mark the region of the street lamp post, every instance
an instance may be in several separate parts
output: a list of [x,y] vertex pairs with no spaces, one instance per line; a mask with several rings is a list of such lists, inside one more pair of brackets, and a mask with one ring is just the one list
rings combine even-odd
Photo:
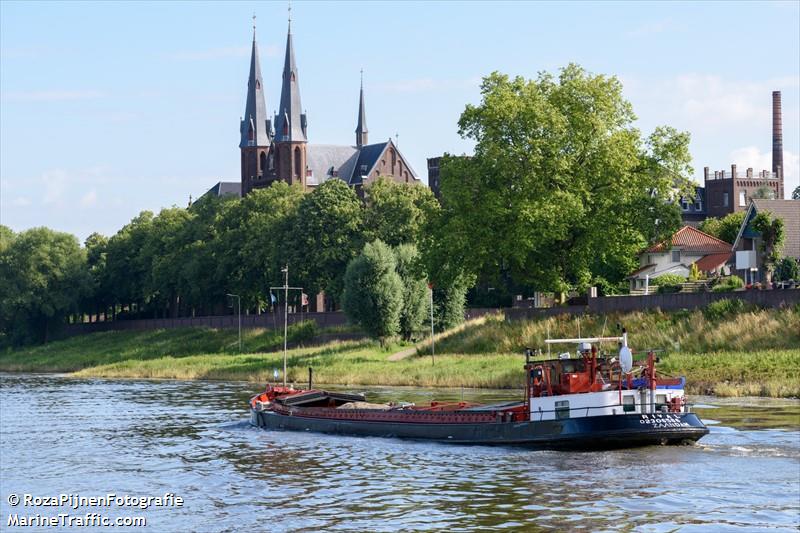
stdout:
[[431,347],[432,365],[435,364],[435,351],[434,328],[434,310],[433,289],[433,285],[429,283],[430,299],[430,315],[431,337]]
[[241,324],[241,301],[239,295],[231,294],[225,294],[229,297],[237,299],[237,304],[238,326],[238,336],[239,352],[242,353],[242,347]]

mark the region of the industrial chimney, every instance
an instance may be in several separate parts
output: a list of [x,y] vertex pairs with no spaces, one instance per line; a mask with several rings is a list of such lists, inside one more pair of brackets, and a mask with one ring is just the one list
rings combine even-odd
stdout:
[[783,174],[784,170],[783,163],[782,126],[781,95],[781,91],[772,91],[773,120],[773,133],[772,156],[772,170],[776,175],[779,180],[779,190],[778,199],[784,199],[784,187]]

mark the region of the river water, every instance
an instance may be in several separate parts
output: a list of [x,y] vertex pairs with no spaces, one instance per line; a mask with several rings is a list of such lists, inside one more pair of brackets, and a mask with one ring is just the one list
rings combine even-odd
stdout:
[[[60,513],[83,517],[92,512],[112,518],[144,517],[146,527],[116,527],[124,531],[180,532],[189,531],[393,531],[397,530],[648,531],[797,531],[800,526],[800,401],[693,399],[704,406],[697,410],[712,430],[698,445],[584,453],[450,445],[369,438],[326,436],[308,433],[270,432],[248,426],[246,400],[260,388],[253,383],[78,379],[51,376],[0,374],[0,531],[51,531],[68,528],[9,526],[9,515],[50,517]],[[77,508],[9,504],[10,495],[59,498],[61,494],[84,496],[162,496],[169,492],[183,499],[183,506],[134,507],[93,503]],[[473,391],[367,388],[370,400],[407,399],[426,401],[431,399],[504,400],[521,393],[506,391]],[[81,527],[86,531],[109,531],[98,527]]]

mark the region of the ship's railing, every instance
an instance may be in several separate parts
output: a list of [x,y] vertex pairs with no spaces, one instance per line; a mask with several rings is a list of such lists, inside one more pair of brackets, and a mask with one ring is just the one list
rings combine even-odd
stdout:
[[[640,412],[630,411],[626,412],[624,409],[625,405],[620,403],[599,406],[567,407],[549,410],[531,410],[531,415],[539,414],[539,421],[543,421],[543,414],[556,413],[556,419],[558,419],[558,414],[566,411],[570,411],[570,416],[562,419],[572,418],[572,411],[586,411],[584,417],[590,416],[590,410],[601,409],[611,409],[621,407],[623,412],[617,414],[674,414],[689,413],[693,404],[682,404],[683,409],[679,412],[669,411],[669,404],[662,403],[658,404],[649,403],[637,405],[646,405],[651,408],[651,412]],[[666,407],[666,411],[662,410]]]

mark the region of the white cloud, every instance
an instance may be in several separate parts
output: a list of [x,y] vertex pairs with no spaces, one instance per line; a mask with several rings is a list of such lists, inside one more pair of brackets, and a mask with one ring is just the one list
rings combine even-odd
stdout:
[[[757,146],[748,146],[733,150],[730,154],[729,158],[731,162],[737,165],[737,169],[742,171],[748,168],[753,168],[756,173],[762,170],[771,170],[772,166],[772,152],[762,152]],[[800,155],[788,150],[784,149],[784,188],[785,196],[789,199],[794,188],[800,185]]]
[[643,24],[625,33],[629,36],[637,37],[644,36],[649,36],[666,32],[667,31],[685,31],[687,27],[676,24],[673,20],[668,18]]
[[441,79],[423,78],[391,81],[377,84],[376,88],[380,90],[384,90],[392,92],[411,93],[471,88],[476,88],[480,85],[481,81],[479,77],[464,79]]
[[80,205],[83,207],[90,207],[94,206],[97,202],[97,194],[96,190],[92,189],[83,196],[80,201]]
[[46,90],[44,91],[25,91],[7,92],[3,94],[3,98],[14,101],[45,102],[81,100],[103,98],[105,94],[96,90]]
[[[235,57],[247,57],[250,53],[250,46],[244,46],[242,47],[220,47],[203,50],[185,51],[180,51],[167,54],[166,58],[181,61],[199,61]],[[268,45],[267,49],[271,48]]]
[[68,178],[67,173],[60,169],[46,171],[40,178],[44,192],[42,200],[45,205],[56,204],[60,202],[66,189]]
[[[638,109],[649,108],[668,110],[673,122],[692,124],[691,131],[713,131],[732,126],[751,126],[755,122],[763,122],[768,124],[771,119],[771,94],[773,90],[796,89],[800,84],[800,80],[794,76],[780,77],[758,81],[747,81],[728,79],[715,75],[689,73],[662,80],[642,80],[635,77],[621,76],[627,96],[636,104]],[[784,109],[785,118],[792,110]]]

